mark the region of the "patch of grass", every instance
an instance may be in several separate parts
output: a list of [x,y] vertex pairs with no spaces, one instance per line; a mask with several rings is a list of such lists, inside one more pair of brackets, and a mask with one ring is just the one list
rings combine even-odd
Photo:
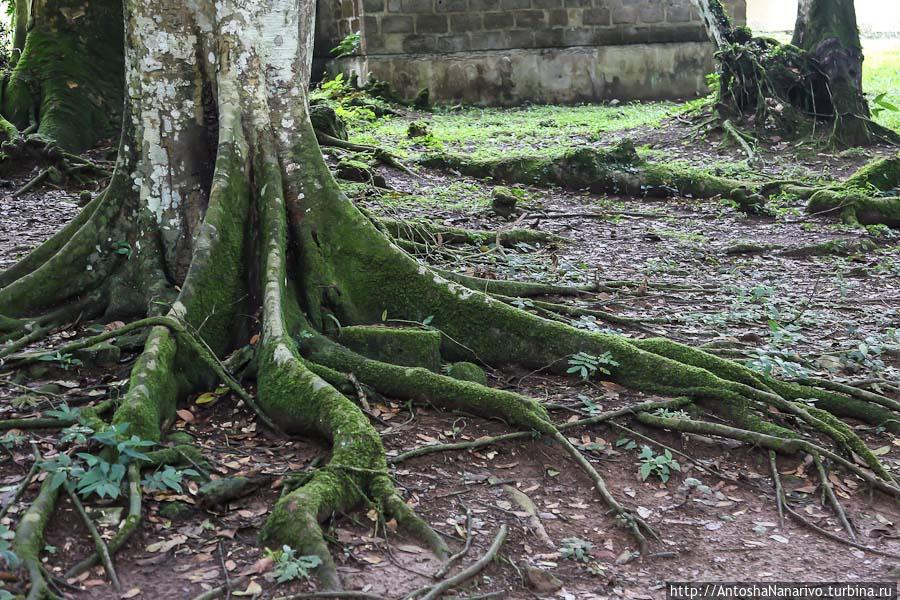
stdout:
[[[432,148],[436,143],[449,152],[466,154],[474,159],[485,159],[501,156],[509,157],[540,154],[544,151],[556,151],[562,146],[568,147],[597,141],[606,133],[656,125],[678,106],[671,102],[623,104],[619,106],[600,105],[566,106],[534,106],[517,109],[467,108],[460,111],[441,111],[418,119],[427,121],[431,132]],[[356,142],[395,148],[413,159],[427,150],[419,140],[407,137],[408,117],[381,119],[352,133],[352,139]]]
[[[885,93],[884,99],[894,105],[900,106],[900,39],[888,39],[886,40],[867,40],[865,44],[865,59],[863,67],[863,87],[870,99],[881,93]],[[900,132],[900,112],[896,111],[884,110],[875,117],[876,122]]]

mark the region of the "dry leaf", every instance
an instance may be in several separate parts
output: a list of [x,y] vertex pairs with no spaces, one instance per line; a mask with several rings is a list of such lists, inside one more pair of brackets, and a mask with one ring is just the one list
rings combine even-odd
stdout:
[[255,596],[261,594],[263,590],[260,584],[254,580],[249,583],[247,587],[244,591],[236,591],[232,592],[232,596]]

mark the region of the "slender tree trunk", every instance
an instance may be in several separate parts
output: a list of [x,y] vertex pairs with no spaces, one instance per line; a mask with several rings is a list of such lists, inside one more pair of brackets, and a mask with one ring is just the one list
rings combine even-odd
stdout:
[[122,0],[18,0],[14,37],[15,63],[4,94],[2,112],[5,118],[21,130],[36,124],[38,133],[70,150],[79,150],[89,147],[101,138],[113,136],[118,132],[122,103]]
[[827,84],[830,94],[816,94],[822,103],[831,102],[820,109],[824,114],[833,111],[835,118],[834,134],[835,142],[849,146],[863,145],[872,142],[872,137],[867,120],[870,115],[868,105],[862,91],[862,72],[863,56],[853,0],[800,0],[792,44],[808,52],[816,61],[828,79]]
[[10,64],[13,68],[20,57],[24,49],[26,40],[30,9],[30,0],[20,0],[15,2],[15,11],[13,19],[12,59]]

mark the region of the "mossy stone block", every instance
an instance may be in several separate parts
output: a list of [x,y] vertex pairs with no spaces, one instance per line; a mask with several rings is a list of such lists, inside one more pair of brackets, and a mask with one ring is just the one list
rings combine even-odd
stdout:
[[439,371],[441,363],[440,351],[441,335],[439,331],[433,330],[406,328],[393,328],[381,326],[352,326],[343,328],[337,341],[351,350],[372,359],[404,366],[423,367],[435,372]]

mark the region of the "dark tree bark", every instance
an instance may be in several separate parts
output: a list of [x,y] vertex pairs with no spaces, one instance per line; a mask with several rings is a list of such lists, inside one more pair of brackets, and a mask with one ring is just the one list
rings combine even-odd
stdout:
[[823,111],[830,108],[835,118],[834,136],[841,145],[856,146],[871,143],[872,135],[868,125],[869,109],[862,87],[862,75],[863,55],[853,0],[800,0],[792,44],[806,51],[815,60],[827,79],[828,95],[817,94],[818,97],[831,99],[831,107],[823,107]]
[[748,28],[734,27],[719,0],[694,0],[712,42],[716,45],[721,77],[717,106],[724,119],[752,114],[755,128],[761,132],[768,128],[778,129],[780,133],[801,129],[802,119],[827,120],[832,123],[831,142],[838,147],[869,144],[876,138],[897,139],[897,135],[869,121],[869,108],[862,90],[862,53],[853,0],[800,0],[793,44],[781,44],[774,39],[754,37]]

